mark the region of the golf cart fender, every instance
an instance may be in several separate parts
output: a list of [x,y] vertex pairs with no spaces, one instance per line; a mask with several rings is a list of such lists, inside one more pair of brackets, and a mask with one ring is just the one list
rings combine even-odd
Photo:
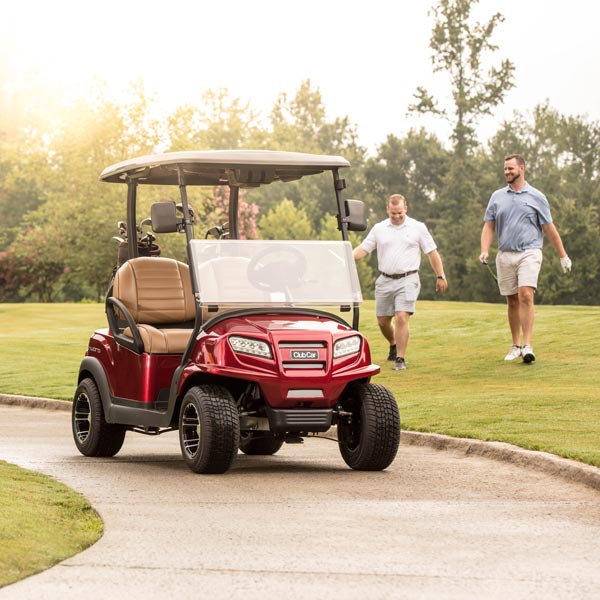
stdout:
[[101,362],[96,357],[85,357],[82,361],[80,366],[78,378],[78,384],[87,377],[93,378],[99,391],[103,407],[106,422],[111,422],[111,395],[107,377]]

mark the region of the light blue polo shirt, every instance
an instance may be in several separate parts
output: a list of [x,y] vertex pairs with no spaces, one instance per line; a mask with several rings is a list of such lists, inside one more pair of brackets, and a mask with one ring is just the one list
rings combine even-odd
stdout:
[[542,225],[552,223],[550,207],[547,199],[543,193],[526,183],[520,191],[516,192],[508,186],[494,192],[491,197],[484,216],[484,221],[494,221],[499,241],[499,249],[503,251],[523,251],[531,249],[543,248],[543,234]]

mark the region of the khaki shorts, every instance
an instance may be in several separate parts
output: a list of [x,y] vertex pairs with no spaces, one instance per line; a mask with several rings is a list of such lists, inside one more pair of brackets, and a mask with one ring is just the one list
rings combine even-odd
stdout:
[[393,316],[398,312],[406,312],[412,315],[415,311],[415,307],[421,287],[419,274],[415,273],[404,278],[395,280],[381,275],[377,278],[375,286],[376,312],[376,317],[384,317]]
[[496,258],[496,266],[497,270],[498,284],[501,295],[506,296],[518,294],[518,287],[529,287],[537,289],[538,277],[542,262],[542,249],[532,249],[520,252],[499,251]]

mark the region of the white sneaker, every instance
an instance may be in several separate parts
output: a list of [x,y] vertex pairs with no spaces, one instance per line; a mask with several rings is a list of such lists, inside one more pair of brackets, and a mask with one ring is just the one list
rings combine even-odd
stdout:
[[522,349],[521,354],[522,352],[523,361],[526,363],[530,363],[535,361],[535,355],[531,346],[529,345],[525,345]]
[[522,355],[521,348],[521,347],[513,344],[510,350],[503,360],[507,361],[511,361],[521,356]]

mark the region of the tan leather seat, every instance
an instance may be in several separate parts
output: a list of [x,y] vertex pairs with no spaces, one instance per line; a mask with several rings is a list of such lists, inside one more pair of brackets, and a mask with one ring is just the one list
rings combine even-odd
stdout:
[[[123,264],[116,273],[113,285],[113,296],[121,301],[129,311],[138,326],[144,345],[144,351],[152,354],[165,353],[183,353],[193,330],[188,324],[195,319],[195,306],[188,266],[173,259],[153,257],[138,257],[130,260]],[[129,327],[122,332],[127,336],[133,336]]]

